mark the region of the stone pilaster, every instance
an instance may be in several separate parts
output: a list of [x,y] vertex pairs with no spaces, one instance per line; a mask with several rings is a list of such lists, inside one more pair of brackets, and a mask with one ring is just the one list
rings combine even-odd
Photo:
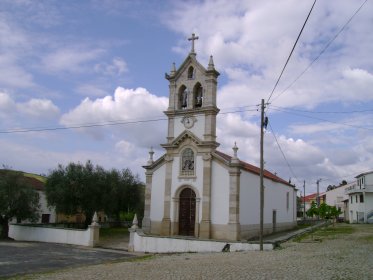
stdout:
[[240,170],[237,164],[233,164],[229,172],[230,177],[229,196],[229,219],[228,228],[229,226],[228,235],[228,240],[240,240],[240,215],[239,211],[240,205],[239,197],[240,189]]
[[199,238],[209,239],[211,235],[211,163],[212,165],[211,158],[211,154],[205,154],[203,157],[203,183],[202,206],[202,217],[199,230]]
[[162,221],[161,226],[161,233],[159,233],[163,236],[167,236],[171,235],[171,221],[170,217],[171,203],[171,197],[172,175],[172,169],[173,157],[166,155],[165,159],[166,163],[165,185],[164,200],[164,212]]
[[150,217],[151,197],[152,184],[152,180],[153,172],[148,170],[147,170],[145,174],[146,176],[145,199],[144,212],[144,215],[142,223],[142,228],[144,232],[149,233],[150,233],[151,229]]

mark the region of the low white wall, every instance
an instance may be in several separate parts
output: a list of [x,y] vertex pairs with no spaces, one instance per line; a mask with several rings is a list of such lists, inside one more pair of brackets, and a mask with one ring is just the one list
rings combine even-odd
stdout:
[[[130,238],[129,251],[155,253],[170,253],[193,252],[222,252],[226,244],[230,245],[229,252],[242,251],[257,251],[260,249],[259,244],[254,244],[234,242],[230,242],[207,240],[201,240],[163,237],[147,236],[140,231],[130,231]],[[268,250],[273,250],[273,244],[263,244],[263,250],[270,251]]]
[[67,229],[33,226],[11,224],[9,226],[9,237],[10,237],[18,241],[35,241],[53,243],[59,243],[76,245],[89,246],[93,247],[97,244],[99,236],[99,226],[89,226],[88,230]]

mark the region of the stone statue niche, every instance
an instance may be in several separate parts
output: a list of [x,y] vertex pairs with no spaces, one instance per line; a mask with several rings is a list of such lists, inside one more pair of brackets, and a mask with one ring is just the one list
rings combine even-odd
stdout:
[[179,94],[179,109],[183,109],[187,108],[188,102],[188,91],[186,87],[184,86],[183,85],[180,89]]
[[195,107],[198,108],[202,107],[203,99],[203,89],[201,85],[199,84],[198,84],[195,91],[195,97],[194,104],[195,102]]

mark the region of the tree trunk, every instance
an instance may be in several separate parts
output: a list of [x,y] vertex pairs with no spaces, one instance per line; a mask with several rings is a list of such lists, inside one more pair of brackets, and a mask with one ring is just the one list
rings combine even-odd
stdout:
[[2,230],[1,228],[1,236],[0,238],[3,239],[8,239],[9,226],[8,221],[9,220],[5,219],[2,218],[0,222]]

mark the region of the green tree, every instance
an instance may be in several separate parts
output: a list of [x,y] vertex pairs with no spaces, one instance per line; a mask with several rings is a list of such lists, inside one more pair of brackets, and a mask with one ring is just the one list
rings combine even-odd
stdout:
[[307,210],[306,213],[308,217],[318,216],[317,215],[319,214],[319,210],[317,206],[316,202],[313,201],[311,205],[310,209]]
[[136,213],[139,217],[143,215],[144,199],[144,187],[137,176],[133,175],[133,174],[129,168],[120,171],[113,169],[107,173],[107,185],[109,185],[110,192],[106,192],[105,198],[106,202],[105,213],[109,215],[118,221],[119,221],[122,213],[132,214]]
[[39,211],[40,206],[39,201],[39,196],[38,192],[34,190],[22,172],[15,171],[4,169],[0,171],[0,212],[1,238],[7,238],[8,236],[9,227],[8,222],[13,218],[24,220],[25,219],[32,221],[36,221],[39,217]]
[[93,215],[95,211],[104,211],[106,215],[119,219],[121,211],[136,211],[141,203],[141,184],[137,177],[133,175],[129,169],[124,169],[122,172],[115,169],[108,171],[99,166],[95,166],[88,160],[85,165],[72,163],[69,164],[65,167],[61,165],[50,173],[47,179],[46,186],[46,193],[48,204],[56,207],[56,212],[72,215],[78,213],[84,214],[86,218],[85,223],[87,225],[91,223]]
[[342,214],[342,213],[341,209],[337,208],[336,206],[332,206],[330,209],[330,214],[333,219],[333,226],[335,222],[338,219],[340,214]]
[[107,190],[107,186],[105,183],[105,172],[103,168],[99,166],[95,166],[88,160],[85,165],[78,163],[70,163],[65,167],[60,165],[47,176],[46,189],[46,194],[48,205],[55,207],[57,213],[63,213],[69,215],[80,213],[85,215],[85,224],[88,225],[91,223],[94,212],[103,210],[104,206],[102,198]]
[[329,219],[331,216],[331,206],[327,205],[326,203],[322,203],[322,205],[321,203],[318,210],[320,218],[325,219]]

